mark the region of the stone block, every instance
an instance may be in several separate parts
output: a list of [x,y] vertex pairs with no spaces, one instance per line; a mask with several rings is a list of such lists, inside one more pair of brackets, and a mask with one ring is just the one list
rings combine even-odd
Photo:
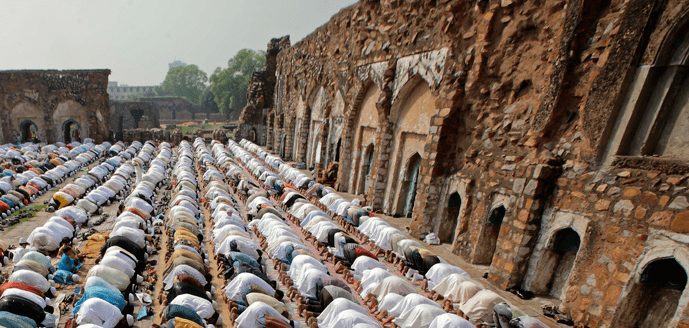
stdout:
[[515,180],[514,178],[513,186],[512,188],[514,192],[518,194],[522,192],[523,191],[525,186],[526,180],[525,178],[516,178]]
[[674,198],[674,200],[669,204],[668,208],[676,210],[684,210],[688,208],[689,206],[689,202],[688,202],[686,197],[684,196],[678,196]]
[[598,211],[607,211],[610,207],[611,201],[608,199],[600,199],[595,203],[594,208]]
[[622,214],[626,216],[629,216],[634,208],[634,207],[633,203],[629,200],[625,199],[619,201],[614,205],[613,212],[617,214]]
[[680,233],[689,233],[689,211],[685,211],[683,212],[677,213],[671,223],[670,228],[672,231]]

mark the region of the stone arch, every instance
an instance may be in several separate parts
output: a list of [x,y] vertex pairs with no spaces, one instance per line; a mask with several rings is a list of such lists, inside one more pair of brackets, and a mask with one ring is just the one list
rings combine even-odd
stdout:
[[680,314],[687,304],[687,263],[678,257],[670,255],[644,259],[637,272],[628,286],[626,295],[618,308],[612,327],[671,327],[677,324]]
[[[388,120],[392,123],[392,138],[390,150],[390,164],[387,176],[384,208],[389,213],[399,213],[402,196],[402,178],[400,174],[404,169],[402,165],[404,160],[411,157],[413,153],[418,153],[422,161],[427,160],[426,145],[428,140],[432,118],[438,113],[435,104],[435,97],[427,83],[415,75],[401,90],[397,102],[393,103]],[[419,170],[425,175],[427,171]]]
[[79,122],[73,119],[67,119],[63,124],[60,130],[63,136],[62,140],[66,143],[76,142],[81,142],[82,139],[80,134],[81,128]]
[[496,250],[497,243],[507,210],[505,203],[499,203],[492,206],[486,218],[481,224],[481,230],[476,247],[474,258],[474,262],[478,264],[483,264],[487,265],[491,264]]
[[38,128],[35,122],[31,121],[33,120],[26,119],[19,124],[19,142],[33,142],[38,140]]
[[404,216],[410,218],[413,212],[414,204],[416,198],[417,188],[419,180],[422,158],[419,153],[415,153],[409,157],[406,162],[401,181],[396,204],[394,214],[400,216]]
[[382,92],[372,83],[368,83],[368,85],[363,91],[363,95],[357,103],[357,107],[353,108],[355,115],[353,115],[353,123],[351,132],[353,132],[351,147],[349,151],[352,157],[353,165],[349,174],[350,178],[350,184],[348,190],[353,193],[357,192],[357,187],[361,182],[359,179],[364,160],[363,156],[365,148],[369,145],[376,143],[377,133],[379,126],[379,119],[378,110],[376,104]]
[[375,148],[374,143],[370,143],[364,148],[362,156],[360,168],[357,174],[357,183],[355,193],[358,194],[364,194],[368,189],[370,184],[372,167],[373,167],[373,160],[375,152]]
[[535,276],[531,285],[531,291],[538,294],[561,298],[574,264],[581,245],[582,239],[578,233],[570,227],[566,227],[558,230],[551,234],[545,250],[539,262],[538,270],[535,272]]
[[447,204],[442,221],[440,222],[437,235],[441,243],[447,243],[452,244],[454,241],[456,228],[458,227],[459,216],[463,202],[459,192],[455,191],[448,196]]
[[79,126],[79,133],[80,138],[84,138],[88,137],[88,126],[89,119],[87,110],[79,103],[73,100],[68,100],[59,103],[53,112],[52,116],[53,122],[55,125],[54,130],[56,134],[55,136],[55,140],[66,142],[63,128],[68,125],[67,122],[77,122]]
[[621,103],[620,111],[610,130],[611,138],[603,138],[608,140],[603,157],[610,164],[616,155],[633,156],[653,156],[674,160],[689,161],[689,136],[686,132],[689,128],[689,66],[689,18],[685,17],[664,36],[664,40],[652,63],[648,65],[641,64],[637,67]]
[[[570,277],[577,271],[577,264],[584,254],[590,233],[589,219],[581,215],[565,211],[546,210],[542,218],[542,224],[541,233],[529,260],[527,273],[523,283],[523,288],[533,292],[538,295],[548,295],[565,301],[564,296],[568,286]],[[573,242],[578,239],[576,250],[572,248],[562,248],[560,243],[568,240]],[[576,234],[577,238],[565,239],[563,233]]]
[[20,102],[12,108],[10,114],[11,130],[16,130],[13,132],[15,140],[16,139],[23,141],[23,137],[29,136],[21,134],[28,131],[22,131],[22,127],[27,127],[25,122],[29,122],[34,125],[37,131],[36,138],[41,141],[47,142],[45,115],[43,110],[42,110],[34,104],[27,102]]

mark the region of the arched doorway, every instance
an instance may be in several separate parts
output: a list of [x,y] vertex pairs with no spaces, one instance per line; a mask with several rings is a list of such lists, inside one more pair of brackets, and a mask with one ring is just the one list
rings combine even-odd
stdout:
[[336,144],[334,158],[336,160],[334,161],[339,163],[340,157],[341,142],[342,140],[343,139],[339,138]]
[[556,298],[561,297],[574,264],[581,243],[581,239],[578,233],[571,228],[564,228],[555,233],[546,247],[547,247],[538,263],[538,267],[531,288],[534,293],[542,295],[549,295]]
[[363,161],[361,169],[359,173],[359,176],[357,190],[356,194],[361,194],[365,193],[368,189],[370,182],[370,175],[372,167],[373,156],[374,152],[374,148],[373,144],[369,144],[366,148],[364,152]]
[[687,283],[687,275],[685,270],[674,258],[670,257],[656,260],[648,264],[635,282],[620,308],[614,327],[668,327],[677,310],[678,303]]
[[257,133],[255,128],[253,128],[249,131],[248,135],[248,139],[252,142],[256,143],[256,141]]
[[495,252],[500,230],[506,211],[505,205],[500,205],[491,209],[483,227],[482,235],[479,241],[476,252],[475,261],[478,264],[484,264],[488,265],[491,264],[493,256]]
[[79,123],[71,119],[64,122],[62,127],[63,135],[63,139],[65,143],[70,143],[76,141],[81,142],[80,131],[80,127]]
[[442,244],[443,243],[447,243],[452,244],[454,240],[454,237],[462,202],[460,195],[456,191],[450,195],[448,201],[448,205],[445,216],[444,220],[440,223],[438,231],[438,236]]
[[421,164],[421,156],[417,153],[413,154],[407,162],[405,173],[401,186],[397,214],[410,218],[412,215],[416,195],[416,191]]
[[25,120],[20,123],[19,129],[20,131],[20,136],[19,141],[23,143],[24,142],[38,142],[38,127],[33,121],[29,120]]

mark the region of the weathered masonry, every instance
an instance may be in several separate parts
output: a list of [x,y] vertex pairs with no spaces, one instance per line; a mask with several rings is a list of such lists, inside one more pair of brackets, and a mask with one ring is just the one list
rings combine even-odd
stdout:
[[689,327],[687,275],[689,268],[689,80],[689,0],[475,1],[361,1],[343,10],[300,42],[290,46],[286,39],[267,53],[277,60],[273,70],[268,66],[265,76],[276,76],[271,101],[255,101],[249,111],[261,111],[239,129],[258,134],[255,139],[286,158],[305,163],[310,168],[339,162],[337,189],[360,195],[370,205],[386,214],[409,217],[409,230],[418,237],[434,231],[447,246],[473,263],[489,265],[489,280],[501,288],[516,286],[559,299],[577,323],[591,327],[672,326]]
[[34,141],[53,143],[59,141],[63,142],[80,141],[86,138],[93,138],[97,143],[110,138],[109,107],[107,89],[108,77],[111,71],[105,70],[30,70],[0,71],[0,134],[3,143]]

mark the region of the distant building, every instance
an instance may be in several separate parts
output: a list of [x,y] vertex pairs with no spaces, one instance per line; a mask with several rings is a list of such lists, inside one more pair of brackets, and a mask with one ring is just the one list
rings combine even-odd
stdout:
[[124,84],[119,84],[115,81],[109,81],[107,90],[109,95],[109,99],[114,100],[133,100],[137,99],[141,97],[150,97],[158,95],[157,90],[157,86],[131,86]]

